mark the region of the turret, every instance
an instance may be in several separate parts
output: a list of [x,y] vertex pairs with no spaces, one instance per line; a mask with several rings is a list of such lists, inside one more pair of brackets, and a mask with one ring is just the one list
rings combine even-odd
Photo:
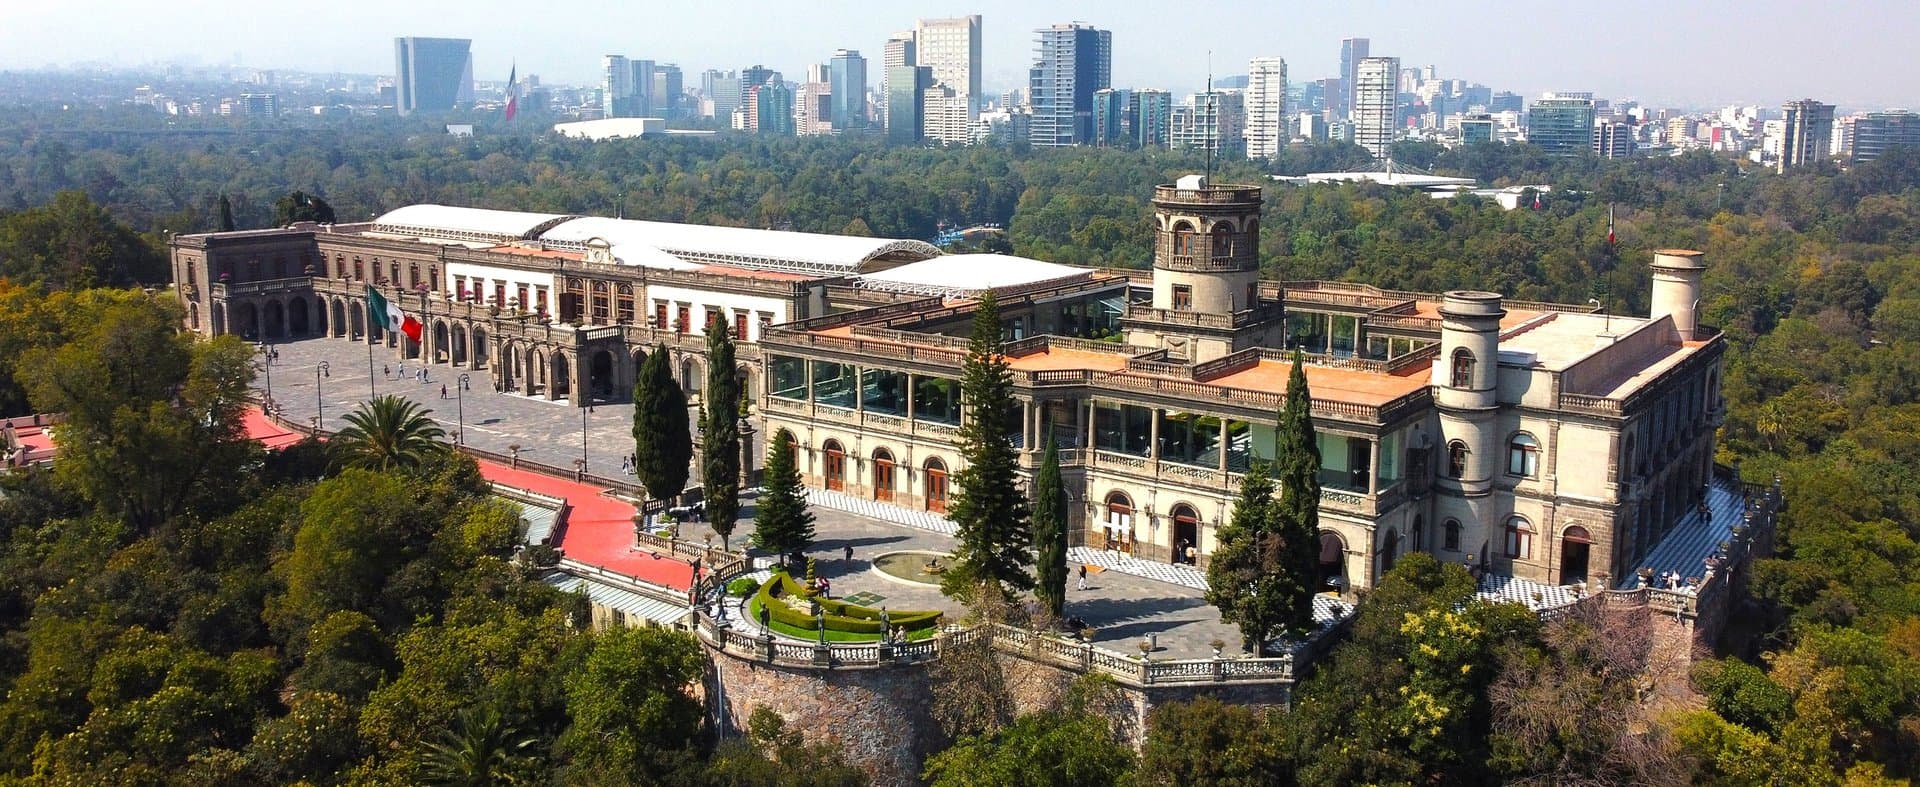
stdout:
[[1500,324],[1505,314],[1499,294],[1473,291],[1446,292],[1440,310],[1442,320],[1440,354],[1433,367],[1433,382],[1443,441],[1442,471],[1445,477],[1456,478],[1464,494],[1485,496],[1490,490],[1501,454],[1497,426],[1498,353]]
[[1153,307],[1223,315],[1247,310],[1254,307],[1259,270],[1258,225],[1262,202],[1261,189],[1251,186],[1212,186],[1204,176],[1188,175],[1171,184],[1156,187],[1153,200],[1157,232],[1153,282]]
[[1698,326],[1697,312],[1705,266],[1703,252],[1681,249],[1656,250],[1651,267],[1652,281],[1650,318],[1671,317],[1676,330],[1683,341],[1694,339]]

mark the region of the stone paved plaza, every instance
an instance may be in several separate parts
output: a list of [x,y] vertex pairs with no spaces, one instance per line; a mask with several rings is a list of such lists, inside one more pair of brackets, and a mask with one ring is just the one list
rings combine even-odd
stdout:
[[[423,404],[450,434],[460,429],[463,409],[466,444],[502,454],[517,443],[522,459],[568,470],[582,454],[581,410],[567,404],[496,392],[488,372],[441,365],[429,366],[429,383],[418,382],[412,375],[420,363],[408,362],[405,375],[381,374],[381,365],[400,368],[390,349],[376,346],[371,379],[375,392],[401,395]],[[1172,571],[1160,581],[1113,570],[1090,572],[1087,591],[1076,590],[1070,578],[1066,613],[1095,627],[1097,644],[1126,653],[1137,653],[1140,638],[1157,634],[1159,658],[1196,658],[1211,654],[1209,642],[1217,638],[1227,643],[1226,654],[1240,654],[1238,629],[1225,623],[1186,577]],[[816,542],[807,555],[815,559],[818,574],[830,579],[835,597],[866,593],[892,609],[941,609],[958,614],[959,608],[932,586],[912,584],[871,571],[873,557],[887,552],[909,550],[944,552],[951,550],[952,536],[815,504]],[[279,358],[271,364],[272,397],[289,420],[310,424],[320,400],[325,402],[325,430],[343,428],[343,416],[369,397],[367,345],[353,340],[326,338],[275,345]],[[620,478],[621,458],[632,451],[630,403],[597,404],[586,417],[586,453],[589,473]],[[742,546],[752,531],[753,505],[747,500],[733,535],[734,547]],[[681,536],[698,541],[711,532],[704,526],[685,525]],[[462,400],[454,398],[459,374],[471,375]],[[321,360],[329,364],[316,400],[316,370]],[[263,372],[254,385],[264,391],[268,383]],[[844,560],[845,547],[853,546],[853,560]],[[444,383],[448,399],[439,398]]]

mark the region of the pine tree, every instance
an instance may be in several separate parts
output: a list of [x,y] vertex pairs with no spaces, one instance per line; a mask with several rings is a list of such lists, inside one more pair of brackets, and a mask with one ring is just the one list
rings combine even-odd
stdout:
[[739,507],[740,465],[741,453],[738,423],[742,392],[736,372],[735,348],[727,326],[721,319],[709,323],[707,331],[708,378],[704,400],[705,410],[702,449],[702,486],[707,518],[715,532],[721,535],[724,549],[729,545]]
[[755,529],[752,538],[753,545],[776,554],[784,565],[787,555],[804,550],[814,539],[813,516],[808,510],[804,492],[794,459],[795,443],[791,433],[783,429],[776,434],[766,461],[762,491],[756,505]]
[[1321,491],[1318,475],[1321,463],[1321,456],[1311,414],[1311,399],[1300,353],[1296,351],[1278,423],[1276,453],[1281,497],[1274,510],[1274,532],[1278,539],[1278,567],[1288,579],[1286,625],[1297,631],[1308,631],[1313,627],[1312,598],[1320,587],[1318,507]]
[[633,434],[635,442],[636,474],[654,500],[666,501],[679,497],[684,492],[689,476],[692,457],[691,435],[686,396],[673,376],[667,349],[661,344],[648,357],[638,375],[635,388]]
[[1017,453],[1004,431],[1018,411],[1005,357],[1001,350],[1001,329],[996,301],[990,291],[979,303],[973,320],[970,346],[961,381],[966,418],[959,431],[963,467],[953,475],[958,489],[948,517],[957,524],[954,567],[943,576],[942,589],[947,595],[968,602],[976,600],[975,590],[986,587],[1004,598],[1017,590],[1032,589],[1034,580],[1027,570],[1032,561],[1032,536],[1026,503],[1016,486]]
[[1207,570],[1208,586],[1206,600],[1220,610],[1222,620],[1239,625],[1247,652],[1257,654],[1261,646],[1275,635],[1286,619],[1289,601],[1283,589],[1288,582],[1278,567],[1274,527],[1277,508],[1267,462],[1257,460],[1244,476],[1229,522],[1217,531],[1215,545]]
[[1057,446],[1050,436],[1047,441],[1043,462],[1036,474],[1033,485],[1032,523],[1037,555],[1036,566],[1037,579],[1035,593],[1054,617],[1063,615],[1068,577],[1067,555],[1069,535],[1066,493],[1060,472]]
[[218,230],[222,232],[231,232],[236,230],[236,226],[231,203],[227,195],[221,194],[218,200],[218,217],[219,223]]

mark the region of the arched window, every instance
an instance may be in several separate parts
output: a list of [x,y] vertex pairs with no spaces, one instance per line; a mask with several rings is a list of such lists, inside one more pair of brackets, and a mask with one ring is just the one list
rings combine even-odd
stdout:
[[1410,550],[1415,551],[1423,551],[1426,547],[1424,541],[1424,521],[1422,515],[1416,514],[1413,519],[1409,530],[1410,540]]
[[1455,350],[1451,357],[1451,367],[1450,386],[1456,388],[1473,388],[1472,379],[1475,360],[1471,351],[1463,347]]
[[1223,221],[1214,225],[1211,232],[1212,240],[1212,255],[1216,257],[1229,257],[1234,254],[1233,229],[1230,223]]
[[1459,440],[1454,440],[1447,445],[1447,472],[1449,478],[1458,479],[1463,478],[1467,471],[1468,458],[1470,452],[1465,443]]
[[1392,570],[1398,557],[1400,538],[1397,532],[1393,529],[1389,528],[1384,536],[1379,557],[1380,567],[1380,573],[1384,574]]
[[1187,220],[1176,221],[1172,228],[1173,236],[1172,241],[1174,255],[1193,255],[1193,246],[1194,228]]
[[1505,541],[1507,557],[1515,559],[1530,559],[1533,531],[1529,522],[1522,517],[1516,515],[1509,518],[1505,528]]
[[1511,438],[1509,446],[1509,474],[1528,478],[1538,478],[1538,471],[1540,447],[1538,441],[1528,433],[1517,433]]
[[1449,551],[1459,551],[1462,533],[1462,526],[1460,522],[1454,519],[1449,519],[1444,522],[1443,531],[1444,529],[1443,548]]
[[877,448],[873,454],[873,492],[875,501],[890,502],[894,499],[895,475],[895,462],[891,452],[884,448]]

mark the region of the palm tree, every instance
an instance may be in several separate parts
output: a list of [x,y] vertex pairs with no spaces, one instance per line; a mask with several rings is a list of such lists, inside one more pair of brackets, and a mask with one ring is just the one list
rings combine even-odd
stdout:
[[382,470],[397,466],[414,466],[429,456],[446,450],[444,429],[427,416],[432,412],[407,399],[391,394],[372,399],[344,417],[350,425],[335,436],[334,443],[352,465]]
[[426,784],[470,787],[511,784],[516,781],[511,771],[515,760],[523,759],[536,741],[505,723],[496,707],[486,706],[461,709],[453,725],[442,732],[438,741],[426,744],[421,759],[421,774]]

